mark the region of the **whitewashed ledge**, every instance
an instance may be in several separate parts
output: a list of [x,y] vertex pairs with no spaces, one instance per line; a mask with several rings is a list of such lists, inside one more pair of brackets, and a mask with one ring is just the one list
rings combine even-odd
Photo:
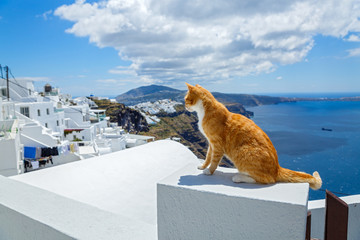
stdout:
[[156,233],[156,229],[151,225],[144,222],[129,218],[102,210],[92,206],[73,200],[64,197],[42,189],[35,187],[1,176],[0,177],[0,239],[23,240],[36,240],[49,239],[53,240],[84,239],[94,240],[103,239],[136,239],[140,240],[147,239],[155,239]]
[[176,172],[158,183],[158,239],[162,240],[169,239],[269,239],[305,239],[307,208],[309,185],[304,183],[296,184],[274,184],[270,185],[248,184],[236,184],[231,181],[231,177],[236,173],[235,169],[220,168],[211,176],[203,175],[201,171],[197,170],[195,164],[190,164]]
[[[24,174],[8,178],[0,178],[0,239],[73,239],[137,239],[146,240],[157,239],[156,183],[165,177],[190,163],[199,163],[198,158],[187,148],[178,142],[167,140],[148,143],[141,146],[105,155]],[[13,221],[6,220],[13,218]],[[18,220],[22,224],[17,224]]]

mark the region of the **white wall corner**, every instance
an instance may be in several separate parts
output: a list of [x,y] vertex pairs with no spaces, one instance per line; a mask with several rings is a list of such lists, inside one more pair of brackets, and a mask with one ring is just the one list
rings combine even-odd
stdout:
[[42,189],[6,177],[0,176],[0,239],[23,240],[21,239],[38,240],[69,240],[78,239],[95,240],[102,239],[106,240],[119,239],[156,239],[156,229],[150,224],[121,215],[112,213],[84,203],[70,199]]
[[236,173],[236,169],[220,168],[211,176],[203,175],[201,171],[197,170],[195,164],[190,164],[157,183],[158,239],[259,239],[305,239],[308,194],[309,188],[308,184],[274,184],[270,185],[250,184],[236,184],[231,181],[231,177]]

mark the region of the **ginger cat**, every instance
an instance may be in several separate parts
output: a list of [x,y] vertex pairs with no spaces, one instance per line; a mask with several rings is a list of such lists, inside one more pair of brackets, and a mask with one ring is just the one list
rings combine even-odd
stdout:
[[186,83],[188,87],[188,91],[185,97],[185,106],[187,110],[191,112],[196,111],[199,119],[198,125],[201,132],[208,140],[209,146],[206,157],[205,162],[198,168],[208,175],[212,175],[216,169],[220,161],[224,155],[234,163],[239,173],[232,177],[233,182],[259,183],[266,184],[278,182],[309,183],[311,188],[315,190],[320,189],[322,182],[319,173],[315,171],[312,176],[306,173],[294,171],[280,167],[276,151],[268,136],[251,120],[239,114],[230,113],[225,106],[216,100],[210,92],[198,85],[194,86]]

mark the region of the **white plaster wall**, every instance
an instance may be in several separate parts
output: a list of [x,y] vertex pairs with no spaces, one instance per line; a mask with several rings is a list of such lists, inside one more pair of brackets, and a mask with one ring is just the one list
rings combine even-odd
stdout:
[[99,128],[104,128],[108,127],[108,121],[106,120],[101,120],[103,121],[99,121],[98,126],[99,124]]
[[[89,108],[84,105],[85,106],[77,106],[65,107],[64,110],[65,118],[70,118],[71,120],[72,121],[68,121],[68,124],[67,128],[73,128],[88,127],[90,126],[89,115]],[[84,120],[85,118],[85,122]]]
[[56,156],[52,156],[53,160],[53,165],[50,164],[49,166],[55,166],[69,163],[80,160],[80,156],[78,154],[72,153],[67,153],[69,154],[64,154]]
[[325,217],[325,200],[316,200],[314,201],[309,201],[308,204],[308,208],[311,212],[311,237],[314,238],[324,239]]
[[128,239],[141,240],[145,239],[156,240],[156,228],[144,222],[111,213],[64,197],[26,184],[21,182],[0,176],[0,239],[23,240],[57,240],[80,239],[89,240]]
[[156,183],[171,173],[176,171],[191,162],[198,163],[197,157],[186,147],[176,142],[168,140],[163,140],[146,144],[138,147],[125,150],[66,164],[12,177],[17,180],[55,193],[96,207],[111,212],[125,216],[129,218],[140,220],[153,225],[156,230]]
[[58,142],[56,138],[50,135],[45,132],[43,127],[38,125],[35,125],[35,123],[33,124],[27,124],[22,127],[20,131],[21,135],[21,142],[24,146],[35,147],[47,147],[45,146],[51,147],[56,146]]
[[301,239],[305,239],[305,230],[307,210],[308,184],[278,184],[270,185],[248,184],[235,184],[231,182],[231,178],[237,171],[221,168],[212,176],[206,176],[196,169],[196,165],[191,164],[158,183],[157,209],[158,213],[158,240],[173,239],[241,239],[258,240]]
[[125,138],[118,138],[116,139],[110,139],[111,141],[111,148],[112,152],[123,150],[126,148],[126,142]]
[[[51,129],[53,131],[62,133],[63,128],[64,129],[65,125],[64,116],[65,116],[63,111],[61,112],[54,112],[55,103],[53,102],[40,102],[26,103],[20,102],[22,103],[16,103],[16,111],[20,113],[20,108],[23,107],[29,107],[29,117],[34,120],[39,122],[41,125],[45,127],[47,123],[47,128]],[[40,116],[38,116],[38,110],[40,110]],[[47,114],[47,109],[49,110],[49,114]],[[57,123],[59,123],[59,127],[58,125]]]
[[[10,120],[12,121],[6,120],[8,121],[0,121],[0,126],[3,126],[7,131],[6,133],[7,137],[0,139],[0,175],[7,176],[11,176],[19,174],[19,163],[21,159],[20,152],[20,139],[19,134],[17,130],[18,124],[18,120]],[[11,130],[11,134],[9,131],[7,130]]]
[[8,119],[12,119],[15,115],[15,106],[13,102],[2,101],[2,97],[0,95],[0,121],[2,121]]
[[[5,108],[4,104],[3,106],[2,96],[0,92],[0,121],[4,120],[5,119],[5,115],[7,115],[5,111],[6,108]],[[0,91],[1,93],[1,89],[0,87]]]
[[61,240],[76,239],[72,237],[58,231],[46,225],[46,223],[39,222],[25,215],[5,206],[0,203],[0,239],[23,240],[25,239],[30,240],[39,240],[44,239]]
[[[353,196],[342,197],[341,199],[347,203],[349,207],[349,214],[348,235],[348,240],[359,240],[360,238],[360,195],[351,195]],[[308,207],[312,214],[311,223],[311,237],[314,238],[324,239],[325,219],[325,200],[317,200],[315,201],[309,201]]]
[[18,173],[18,161],[20,160],[19,155],[19,150],[18,148],[19,146],[16,139],[4,139],[0,140],[0,175],[6,176],[10,176],[17,175]]

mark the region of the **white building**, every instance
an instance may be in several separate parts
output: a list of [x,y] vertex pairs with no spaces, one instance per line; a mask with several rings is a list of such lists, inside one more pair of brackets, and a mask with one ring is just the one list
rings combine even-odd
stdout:
[[[7,175],[22,173],[24,169],[20,163],[24,160],[28,162],[32,169],[37,169],[38,165],[37,160],[42,160],[47,156],[47,161],[51,157],[53,161],[49,166],[61,164],[105,154],[125,149],[127,145],[127,139],[134,138],[125,134],[119,127],[109,126],[109,117],[106,117],[105,110],[91,109],[91,107],[97,107],[95,103],[90,99],[83,97],[72,99],[70,95],[66,94],[61,94],[59,88],[53,88],[48,84],[45,85],[44,92],[40,93],[34,91],[34,86],[32,81],[26,80],[20,80],[10,83],[10,99],[7,100],[7,88],[5,80],[0,79],[0,93],[1,97],[0,118],[6,128],[5,133],[1,135],[0,150],[5,149],[10,149],[9,144],[11,143],[11,147],[17,154],[10,154],[10,150],[8,155],[0,155],[0,174]],[[129,144],[128,147],[137,146],[144,143],[143,137],[138,138]],[[8,133],[12,129],[16,129],[16,132]],[[31,150],[32,155],[26,153]],[[43,155],[43,147],[46,151]],[[38,154],[41,149],[41,156]],[[50,154],[48,149],[52,149]],[[58,148],[57,152],[54,148]]]
[[[45,97],[41,96],[39,93],[34,90],[34,86],[32,80],[17,80],[15,84],[11,83],[9,92],[10,94],[10,100],[15,103],[15,108],[16,116],[22,120],[22,122],[37,124],[43,126],[48,129],[52,136],[57,136],[61,141],[62,139],[63,132],[65,128],[65,116],[63,111],[62,104],[60,100],[58,95],[59,91],[58,89],[46,89],[47,84],[44,89],[49,91],[44,93]],[[0,88],[7,90],[6,89],[6,83],[4,79],[0,79]]]
[[13,102],[2,101],[2,99],[0,96],[0,161],[0,175],[9,176],[15,175],[23,172],[23,164],[21,154],[22,153],[21,149],[22,149],[20,141],[19,127],[18,120],[14,119],[15,115],[15,107]]
[[16,102],[15,107],[16,112],[20,113],[24,116],[30,119],[38,121],[41,125],[47,128],[52,130],[54,135],[56,134],[60,139],[62,136],[62,134],[65,128],[65,117],[63,108],[58,108],[54,106],[54,102],[49,101],[47,102]]

